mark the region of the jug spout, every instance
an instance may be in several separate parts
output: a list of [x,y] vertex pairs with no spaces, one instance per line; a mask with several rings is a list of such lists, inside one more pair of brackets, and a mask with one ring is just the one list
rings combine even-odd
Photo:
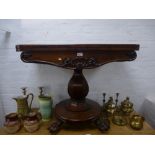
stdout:
[[17,101],[17,98],[15,97],[11,98],[16,101]]
[[14,97],[12,99],[17,101],[17,99],[18,98]]
[[27,98],[23,96],[19,96],[11,98],[14,99],[16,101],[20,101],[27,100]]

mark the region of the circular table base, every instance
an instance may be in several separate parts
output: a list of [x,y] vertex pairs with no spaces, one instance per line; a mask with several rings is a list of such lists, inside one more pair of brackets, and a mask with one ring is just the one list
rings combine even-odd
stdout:
[[[75,102],[70,99],[68,99],[62,101],[55,106],[55,116],[57,120],[58,121],[53,122],[49,128],[50,133],[53,134],[57,133],[61,128],[71,129],[75,129],[77,130],[85,128],[98,128],[101,132],[105,132],[106,131],[110,128],[110,124],[109,120],[106,119],[102,120],[100,119],[101,113],[101,106],[96,102],[89,99],[85,99],[82,104],[80,101],[80,104],[77,109],[72,104]],[[81,109],[81,111],[78,110]]]
[[67,100],[62,101],[56,105],[55,110],[55,114],[56,118],[66,123],[76,124],[79,123],[83,123],[91,121],[96,119],[99,118],[101,112],[101,108],[99,104],[96,102],[89,99],[85,99],[83,104],[83,105],[87,105],[87,109],[86,107],[85,110],[78,111],[77,109],[77,111],[70,109],[72,108],[67,108],[70,106],[67,106],[73,102],[71,99],[67,99]]

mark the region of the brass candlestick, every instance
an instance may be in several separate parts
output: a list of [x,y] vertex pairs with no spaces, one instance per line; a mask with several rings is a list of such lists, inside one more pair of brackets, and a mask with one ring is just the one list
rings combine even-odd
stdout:
[[122,112],[120,106],[118,106],[118,101],[119,93],[116,93],[116,101],[115,99],[116,103],[116,110],[113,115],[112,122],[117,125],[122,126],[126,125],[127,123],[127,122],[126,118],[122,116]]
[[105,104],[106,99],[105,101],[105,99],[106,93],[103,93],[103,107]]
[[119,93],[116,93],[116,97],[115,102],[116,102],[116,106],[117,108],[118,101]]

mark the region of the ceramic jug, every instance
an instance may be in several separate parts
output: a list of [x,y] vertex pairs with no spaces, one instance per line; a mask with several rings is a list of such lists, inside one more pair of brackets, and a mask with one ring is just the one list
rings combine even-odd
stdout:
[[45,121],[49,121],[51,119],[52,113],[52,109],[53,101],[51,96],[45,95],[44,96],[43,89],[45,87],[39,87],[40,93],[38,97],[39,105],[40,108],[39,111],[40,112],[42,116],[42,120]]
[[39,103],[40,110],[39,108],[39,110],[42,116],[42,120],[45,121],[49,121],[51,119],[52,113],[52,107],[53,101],[51,96],[40,96],[38,97]]
[[15,133],[19,130],[21,126],[21,122],[17,114],[15,113],[9,113],[11,114],[7,114],[5,117],[4,129],[7,133],[11,134]]
[[[31,111],[31,107],[34,96],[32,93],[29,94],[25,96],[20,96],[12,98],[16,101],[17,105],[17,113],[21,115],[22,116],[26,115]],[[28,103],[28,99],[31,95],[31,99],[30,103]]]
[[37,112],[31,112],[25,116],[24,119],[23,123],[24,125],[25,130],[29,132],[34,132],[39,129],[40,126],[41,114]]

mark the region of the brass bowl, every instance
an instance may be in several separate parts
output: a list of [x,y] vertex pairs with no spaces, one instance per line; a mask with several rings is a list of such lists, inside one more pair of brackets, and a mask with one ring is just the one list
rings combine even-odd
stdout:
[[139,115],[133,115],[130,120],[130,124],[131,128],[136,129],[134,130],[139,130],[143,128],[144,117],[143,117]]
[[127,121],[126,118],[122,117],[124,116],[114,115],[112,119],[112,122],[117,125],[120,126],[122,126],[127,125]]

